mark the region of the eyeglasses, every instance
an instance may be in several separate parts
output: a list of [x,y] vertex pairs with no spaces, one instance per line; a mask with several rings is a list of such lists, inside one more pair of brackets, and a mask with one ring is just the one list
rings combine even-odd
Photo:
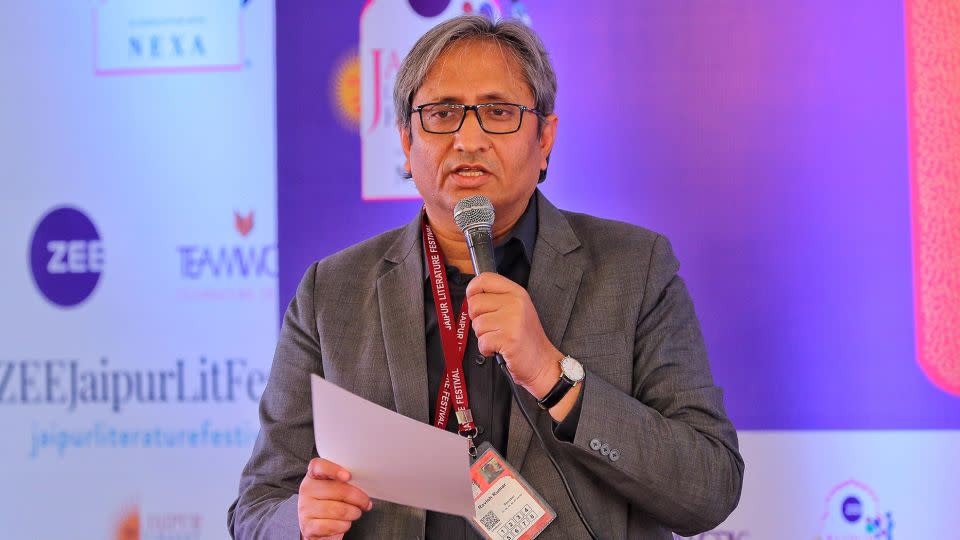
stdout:
[[411,112],[415,112],[419,114],[422,127],[427,133],[442,134],[455,133],[462,128],[467,110],[474,110],[480,126],[483,131],[493,134],[507,134],[516,132],[520,129],[525,111],[529,111],[542,118],[544,117],[538,110],[522,105],[509,103],[489,103],[473,105],[469,105],[450,103],[430,103],[415,107]]

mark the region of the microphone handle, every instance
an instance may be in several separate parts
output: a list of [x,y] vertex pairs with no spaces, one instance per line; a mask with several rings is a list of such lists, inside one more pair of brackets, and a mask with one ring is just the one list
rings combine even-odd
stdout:
[[465,231],[465,235],[476,276],[483,272],[497,272],[495,261],[492,234],[490,227],[478,227]]
[[[474,270],[476,275],[486,272],[497,272],[495,261],[494,251],[491,230],[486,227],[478,227],[464,232]],[[504,358],[498,352],[494,354],[497,364],[502,368],[506,368]]]

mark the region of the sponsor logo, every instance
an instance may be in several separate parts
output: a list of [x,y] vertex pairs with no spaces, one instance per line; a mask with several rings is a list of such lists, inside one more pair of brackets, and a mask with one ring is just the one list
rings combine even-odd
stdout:
[[331,93],[334,109],[342,125],[352,132],[359,132],[360,110],[360,61],[356,51],[352,51],[339,62],[334,71],[334,75],[331,87]]
[[144,517],[142,529],[142,540],[191,540],[202,537],[204,520],[202,515],[198,513],[172,512],[163,512],[161,513],[147,513]]
[[80,304],[90,297],[100,280],[105,260],[104,246],[97,228],[89,217],[77,208],[65,206],[53,209],[40,219],[33,233],[29,257],[29,262],[35,284],[44,297],[50,302],[61,307],[72,307]]
[[[414,184],[402,178],[403,166],[405,159],[396,129],[396,114],[392,98],[396,74],[403,59],[420,36],[441,21],[467,13],[480,14],[494,20],[502,18],[501,2],[489,1],[412,0],[403,1],[370,0],[360,15],[359,78],[360,91],[359,122],[362,149],[361,170],[361,193],[364,200],[412,199],[420,197]],[[522,3],[513,3],[508,15],[529,25],[530,19]],[[339,113],[339,96],[334,97]]]
[[237,243],[213,245],[186,244],[178,246],[180,276],[187,280],[199,280],[206,279],[221,280],[225,279],[242,280],[257,278],[276,278],[278,270],[277,247],[275,243],[264,244],[254,242],[251,233],[254,228],[255,213],[251,211],[245,214],[234,211],[233,218],[234,228],[240,239]]
[[244,64],[243,35],[241,9],[245,3],[237,0],[210,0],[202,3],[183,0],[152,0],[133,2],[102,0],[94,10],[93,21],[93,42],[96,75],[130,75],[187,72],[212,72],[241,70]]
[[463,1],[459,2],[448,0],[409,0],[410,7],[416,13],[422,17],[431,18],[440,16],[452,6],[455,10],[458,4],[462,14],[480,14],[492,19],[500,16],[500,8],[497,1]]
[[240,235],[244,237],[248,236],[253,227],[254,221],[254,214],[251,210],[245,217],[238,212],[234,212],[235,224],[235,228]]
[[815,540],[892,540],[894,525],[891,511],[883,511],[875,492],[864,483],[851,479],[836,486],[830,491],[825,500],[825,507],[821,518],[820,531]]
[[119,515],[115,520],[113,531],[113,538],[116,540],[140,540],[140,516],[138,506],[134,504],[126,505],[120,510]]
[[127,504],[122,507],[113,527],[113,539],[118,540],[191,540],[202,536],[204,521],[202,514],[190,512],[144,512],[142,516],[138,504]]

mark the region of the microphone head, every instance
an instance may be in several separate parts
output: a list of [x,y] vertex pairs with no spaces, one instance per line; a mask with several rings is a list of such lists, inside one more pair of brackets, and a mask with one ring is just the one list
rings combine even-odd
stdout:
[[495,211],[493,206],[489,199],[482,195],[473,195],[461,199],[456,205],[454,211],[454,219],[459,228],[464,232],[480,227],[491,229],[495,219]]

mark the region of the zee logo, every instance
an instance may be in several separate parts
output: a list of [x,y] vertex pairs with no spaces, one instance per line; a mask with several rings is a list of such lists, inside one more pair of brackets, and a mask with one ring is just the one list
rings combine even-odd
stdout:
[[47,249],[52,254],[47,265],[47,271],[52,274],[61,274],[70,273],[81,274],[90,272],[98,273],[102,270],[103,260],[103,249],[101,241],[97,240],[86,241],[82,240],[59,241],[53,240],[47,243]]
[[62,307],[70,307],[78,305],[90,296],[98,283],[104,266],[104,247],[95,225],[85,214],[76,208],[63,206],[49,211],[40,221],[34,230],[30,252],[30,264],[33,277],[38,289],[49,302]]

